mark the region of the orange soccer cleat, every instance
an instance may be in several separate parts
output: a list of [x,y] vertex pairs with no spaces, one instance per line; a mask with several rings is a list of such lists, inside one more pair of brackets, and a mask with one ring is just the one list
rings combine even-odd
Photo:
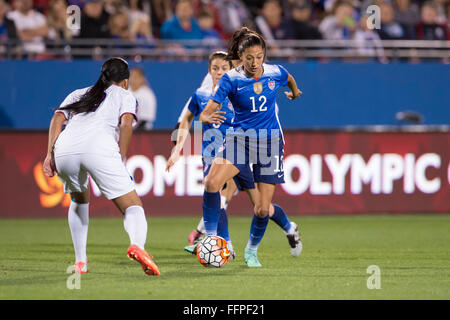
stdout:
[[153,275],[160,276],[160,274],[159,270],[157,266],[153,261],[151,256],[144,250],[140,248],[136,245],[130,245],[127,251],[127,255],[131,260],[135,260],[141,264],[142,268],[147,275]]
[[83,273],[87,273],[89,272],[87,264],[87,262],[79,261],[74,264],[74,272],[77,273],[81,274]]

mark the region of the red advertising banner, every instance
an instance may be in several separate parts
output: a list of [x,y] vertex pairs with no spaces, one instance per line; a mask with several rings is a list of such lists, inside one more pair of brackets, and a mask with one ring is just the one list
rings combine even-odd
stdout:
[[[280,204],[291,215],[382,213],[450,213],[450,132],[347,132],[325,131],[289,131],[284,133],[286,142],[284,160],[285,184],[277,186],[273,201]],[[165,172],[166,162],[171,150],[170,132],[153,132],[149,133],[137,133],[133,136],[126,165],[136,184],[136,190],[141,197],[147,214],[157,216],[201,215],[201,206],[203,190],[201,156],[197,153],[183,156],[170,172]],[[45,156],[47,140],[47,132],[1,132],[0,137],[0,170],[2,179],[0,194],[0,218],[33,217],[65,217],[70,200],[69,196],[63,193],[63,187],[58,177],[48,178],[42,173],[42,163]],[[91,182],[91,216],[120,216],[113,204],[102,196],[95,185]],[[252,208],[246,193],[239,193],[231,203],[227,211],[232,215],[251,215]]]

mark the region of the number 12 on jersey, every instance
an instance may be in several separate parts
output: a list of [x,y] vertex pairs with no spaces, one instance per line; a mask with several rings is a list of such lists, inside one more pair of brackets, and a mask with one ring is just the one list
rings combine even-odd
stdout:
[[258,108],[257,108],[255,100],[255,97],[250,97],[250,99],[252,102],[252,108],[251,112],[260,112],[267,111],[267,106],[265,106],[266,102],[267,102],[267,98],[263,95],[259,97],[258,100],[260,103]]

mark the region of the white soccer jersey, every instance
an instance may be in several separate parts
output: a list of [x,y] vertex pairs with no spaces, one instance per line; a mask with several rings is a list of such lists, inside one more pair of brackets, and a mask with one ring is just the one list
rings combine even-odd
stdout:
[[[89,153],[107,156],[118,154],[119,150],[118,142],[120,130],[120,119],[123,114],[130,113],[136,117],[137,109],[137,102],[132,93],[114,84],[105,90],[105,96],[102,102],[95,111],[88,113],[73,114],[64,110],[57,110],[65,115],[67,122],[66,128],[62,131],[57,140],[54,147],[55,156]],[[76,90],[67,96],[60,107],[70,104],[79,100],[81,96],[87,92],[90,87],[82,89]]]

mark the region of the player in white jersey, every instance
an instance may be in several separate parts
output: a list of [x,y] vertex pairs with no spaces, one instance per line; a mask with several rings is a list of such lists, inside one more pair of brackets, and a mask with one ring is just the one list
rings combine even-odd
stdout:
[[127,251],[128,257],[140,263],[145,273],[149,275],[160,275],[158,268],[144,248],[147,234],[147,223],[142,203],[136,192],[134,183],[125,166],[124,162],[132,133],[133,123],[136,119],[137,103],[131,92],[127,91],[129,75],[128,63],[120,58],[111,58],[104,63],[98,80],[93,86],[71,92],[56,110],[50,124],[47,156],[44,162],[44,173],[51,178],[57,173],[64,186],[64,191],[71,194],[72,199],[68,213],[68,219],[75,251],[75,273],[88,273],[86,250],[89,216],[89,176],[95,181],[103,195],[114,203],[124,216],[124,227],[130,238],[130,245]]

